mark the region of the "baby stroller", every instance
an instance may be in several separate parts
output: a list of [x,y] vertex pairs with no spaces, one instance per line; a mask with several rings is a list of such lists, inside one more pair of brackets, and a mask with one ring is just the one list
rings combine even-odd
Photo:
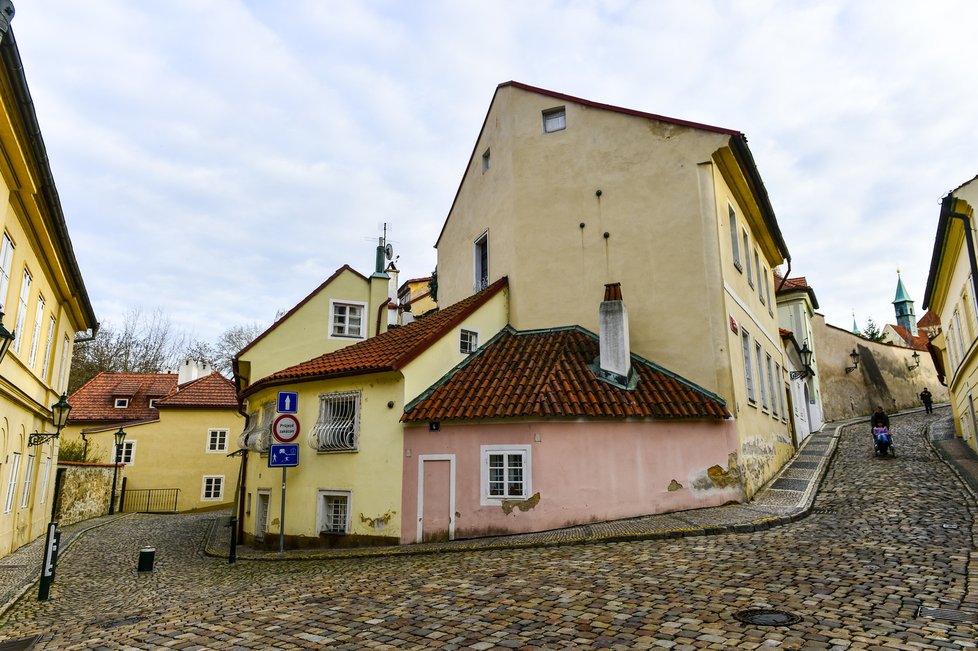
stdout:
[[875,456],[885,456],[889,453],[891,456],[895,456],[892,438],[887,427],[881,426],[877,426],[873,428],[874,452]]

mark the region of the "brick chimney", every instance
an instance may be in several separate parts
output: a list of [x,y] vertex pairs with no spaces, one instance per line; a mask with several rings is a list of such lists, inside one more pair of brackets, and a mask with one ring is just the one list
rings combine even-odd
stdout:
[[604,299],[599,308],[599,343],[600,351],[599,366],[601,373],[605,378],[621,384],[627,385],[631,367],[629,343],[628,316],[622,297],[620,283],[605,284]]

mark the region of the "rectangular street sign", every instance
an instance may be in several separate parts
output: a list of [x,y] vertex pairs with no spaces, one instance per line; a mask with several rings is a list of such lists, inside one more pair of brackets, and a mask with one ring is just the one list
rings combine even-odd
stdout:
[[277,413],[297,413],[297,407],[298,397],[297,392],[281,391],[278,394]]
[[294,467],[298,465],[299,455],[299,444],[271,444],[269,448],[268,467]]

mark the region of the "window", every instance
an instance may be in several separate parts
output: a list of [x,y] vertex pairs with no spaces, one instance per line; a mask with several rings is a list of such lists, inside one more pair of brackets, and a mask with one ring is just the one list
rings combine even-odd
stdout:
[[740,271],[743,270],[740,251],[736,214],[733,206],[728,204],[728,215],[733,259],[735,267]]
[[463,354],[469,354],[476,351],[478,347],[478,333],[474,331],[462,329],[460,332],[459,347],[459,352]]
[[487,148],[482,156],[482,172],[484,173],[490,169],[491,163],[491,154],[490,149]]
[[358,446],[360,391],[320,394],[320,411],[318,419],[310,434],[310,445],[319,452],[333,452],[356,451]]
[[28,366],[33,369],[36,364],[37,355],[43,319],[43,314],[45,303],[43,297],[39,296],[36,308],[34,325],[33,327],[32,340],[30,348]]
[[757,377],[758,385],[760,390],[762,407],[764,409],[768,409],[768,402],[767,389],[765,385],[764,378],[763,356],[761,345],[755,341],[755,350],[757,366]]
[[748,234],[746,228],[742,232],[742,239],[744,251],[744,255],[746,266],[746,274],[749,284],[753,289],[754,285],[753,272],[751,265],[749,242]]
[[42,375],[42,380],[48,380],[52,350],[53,340],[56,328],[56,319],[52,316],[49,321],[49,328],[46,342],[43,362]]
[[564,107],[542,111],[544,132],[549,133],[565,129],[566,127],[566,112]]
[[784,400],[784,393],[782,368],[779,363],[775,363],[775,378],[776,386],[780,387],[777,395],[779,408],[782,419],[786,418],[786,412]]
[[331,301],[330,337],[341,337],[364,338],[365,334],[364,330],[365,322],[363,317],[366,303],[356,302],[345,302]]
[[531,494],[531,447],[527,445],[487,445],[481,447],[481,471],[482,505],[498,504],[503,500],[519,500],[528,498]]
[[19,354],[22,342],[30,289],[32,278],[28,270],[25,268],[21,287],[17,317],[15,328],[15,338],[11,347]]
[[115,398],[114,403],[114,408],[127,408],[129,405],[129,398]]
[[227,452],[228,430],[226,429],[210,429],[208,432],[208,441],[207,452]]
[[159,400],[159,399],[155,398],[151,398],[148,400],[148,404],[151,409],[153,409],[157,408],[157,404]]
[[962,362],[968,348],[964,346],[964,342],[962,338],[962,328],[960,322],[960,317],[958,309],[954,309],[953,318],[959,354]]
[[24,481],[21,508],[25,508],[29,505],[33,476],[33,470],[35,458],[34,456],[28,456],[25,476]]
[[63,343],[63,347],[61,353],[61,357],[59,377],[59,383],[61,390],[65,390],[67,386],[67,377],[70,342],[69,336],[66,333]]
[[773,375],[772,358],[770,354],[766,354],[766,360],[767,386],[769,387],[771,394],[771,409],[774,416],[778,416],[778,406],[776,398],[777,388],[780,384],[780,382],[776,383]]
[[748,401],[752,404],[756,403],[752,369],[749,334],[742,328],[741,333],[743,358],[745,367],[745,383],[747,391],[747,395]]
[[224,476],[203,476],[202,500],[219,500],[223,499]]
[[475,242],[474,247],[474,291],[478,292],[488,287],[489,281],[489,255],[488,232],[484,232]]
[[9,513],[12,509],[17,477],[19,470],[21,453],[13,452],[8,478],[7,491],[4,509],[4,513]]
[[763,274],[757,258],[757,252],[755,249],[755,267],[757,268],[758,280],[758,292],[759,298],[762,304],[767,304],[767,290],[766,275],[767,271],[765,267]]
[[42,505],[45,502],[48,485],[50,479],[51,461],[51,457],[46,457],[45,459],[40,498],[39,501]]
[[8,235],[4,232],[2,244],[0,247],[0,310],[3,310],[6,303],[6,297],[9,285],[12,258],[14,246]]
[[322,534],[348,534],[350,529],[350,492],[344,491],[320,490],[317,511],[317,529]]
[[[754,262],[753,267],[754,271],[757,275],[757,286],[759,295],[761,295],[762,290],[761,285],[761,273],[760,260],[758,250],[754,247],[753,254],[753,258]],[[754,280],[749,278],[752,286],[754,285]]]
[[110,444],[115,450],[115,463],[120,463],[126,465],[130,465],[134,463],[134,459],[135,441],[125,441],[122,446],[121,453],[118,447],[116,447],[114,442]]

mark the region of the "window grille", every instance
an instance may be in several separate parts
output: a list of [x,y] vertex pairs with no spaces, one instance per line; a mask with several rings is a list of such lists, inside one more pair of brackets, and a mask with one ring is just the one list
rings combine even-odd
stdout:
[[357,451],[358,445],[360,392],[351,392],[320,394],[320,410],[319,417],[309,436],[310,446],[320,452]]
[[257,410],[249,413],[247,429],[238,437],[238,447],[261,453],[268,452],[271,441],[271,432],[275,406],[275,402],[269,401],[261,406],[261,418],[259,419]]
[[328,534],[343,534],[347,533],[348,512],[348,495],[323,494],[323,518],[320,532]]

